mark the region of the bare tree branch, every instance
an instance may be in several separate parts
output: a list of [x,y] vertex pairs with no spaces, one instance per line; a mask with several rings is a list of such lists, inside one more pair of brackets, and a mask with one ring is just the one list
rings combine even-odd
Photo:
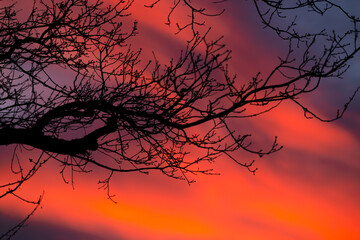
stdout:
[[[129,17],[133,0],[118,1],[113,5],[108,5],[99,0],[44,0],[34,2],[31,10],[25,19],[19,17],[21,10],[18,4],[11,1],[0,9],[0,145],[17,145],[12,160],[13,172],[20,180],[1,185],[0,198],[10,195],[23,199],[15,191],[33,176],[42,165],[51,159],[62,163],[61,173],[66,183],[65,171],[89,173],[93,168],[101,168],[109,171],[109,177],[99,181],[100,186],[107,191],[108,198],[114,201],[109,189],[112,177],[115,173],[160,171],[167,176],[192,182],[192,174],[214,174],[211,168],[202,169],[198,166],[203,162],[211,163],[221,156],[229,159],[253,173],[257,170],[252,160],[237,159],[237,152],[245,151],[259,157],[277,152],[282,148],[274,137],[274,142],[263,148],[253,147],[250,132],[241,133],[231,125],[229,121],[259,116],[275,108],[284,101],[294,102],[304,110],[305,118],[313,117],[327,122],[302,103],[301,96],[314,91],[328,79],[341,78],[349,67],[350,62],[360,51],[358,36],[359,17],[352,15],[338,4],[324,0],[271,1],[259,0],[252,1],[264,27],[273,32],[282,40],[287,48],[286,54],[280,57],[276,66],[268,74],[260,72],[251,79],[239,79],[228,71],[228,65],[231,60],[231,52],[222,42],[222,38],[211,38],[209,34],[211,27],[206,25],[206,18],[222,15],[223,10],[213,13],[195,1],[179,0],[171,2],[167,20],[168,25],[176,24],[175,32],[190,31],[191,37],[177,57],[166,63],[159,63],[154,52],[154,59],[145,59],[140,50],[128,44],[138,33],[137,22],[130,22]],[[299,13],[305,12],[321,17],[326,16],[329,11],[335,11],[343,17],[350,27],[339,32],[329,28],[309,31],[299,27]],[[18,158],[17,152],[27,148],[31,150],[37,149],[42,152],[37,161]],[[183,7],[190,15],[179,21],[173,15]],[[340,118],[359,89],[358,88],[335,118]],[[165,1],[157,0],[146,6],[152,8]],[[196,149],[197,155],[190,155]]]

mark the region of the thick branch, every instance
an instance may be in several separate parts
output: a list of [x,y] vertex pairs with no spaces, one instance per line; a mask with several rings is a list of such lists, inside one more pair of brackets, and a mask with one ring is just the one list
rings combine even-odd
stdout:
[[50,136],[44,135],[43,133],[33,129],[26,129],[6,128],[0,129],[0,145],[21,144],[25,144],[46,151],[62,154],[72,155],[85,154],[89,151],[93,151],[97,149],[98,145],[97,141],[100,137],[110,133],[116,130],[112,122],[111,124],[105,126],[97,129],[90,133],[80,138],[69,140],[61,139]]

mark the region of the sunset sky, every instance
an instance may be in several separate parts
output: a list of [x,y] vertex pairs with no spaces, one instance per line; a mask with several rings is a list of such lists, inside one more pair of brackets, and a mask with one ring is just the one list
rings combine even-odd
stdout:
[[[41,207],[14,239],[48,239],[61,240],[65,239],[154,240],[215,240],[225,239],[242,240],[333,240],[340,239],[353,240],[360,239],[360,95],[358,94],[341,120],[329,123],[304,118],[302,110],[291,102],[284,102],[275,110],[255,118],[234,120],[233,126],[245,133],[251,133],[255,143],[264,146],[270,146],[275,135],[284,147],[281,151],[262,158],[244,153],[236,157],[248,161],[255,159],[258,170],[254,175],[225,157],[219,159],[210,167],[220,174],[212,176],[198,175],[193,178],[197,181],[190,185],[183,181],[175,180],[155,172],[145,175],[137,173],[117,174],[112,181],[112,193],[116,194],[116,204],[107,199],[106,192],[98,188],[97,181],[107,175],[101,170],[88,174],[75,174],[74,187],[70,184],[65,184],[60,174],[61,168],[57,162],[50,160],[21,190],[22,195],[34,200],[45,191]],[[252,2],[230,0],[221,4],[208,6],[210,11],[225,8],[224,15],[206,20],[212,27],[215,34],[224,35],[224,42],[233,50],[230,70],[238,75],[238,79],[250,79],[259,72],[269,71],[285,48],[273,33],[263,29]],[[160,5],[151,9],[143,7],[145,0],[135,0],[131,18],[139,20],[139,34],[134,44],[142,45],[144,58],[151,58],[153,49],[164,62],[177,55],[174,49],[181,49],[184,44],[184,35],[174,35],[174,29],[164,24],[169,5]],[[316,92],[304,97],[303,101],[321,116],[333,117],[360,84],[360,56],[351,61],[352,66],[341,80],[325,82]],[[0,235],[19,220],[25,217],[32,207],[12,197],[0,199]],[[10,172],[10,159],[13,148],[1,146],[0,151],[0,185],[7,182],[12,176]],[[349,0],[344,3],[350,11],[360,10],[360,3],[355,0]],[[334,15],[334,21],[327,24],[339,24]]]

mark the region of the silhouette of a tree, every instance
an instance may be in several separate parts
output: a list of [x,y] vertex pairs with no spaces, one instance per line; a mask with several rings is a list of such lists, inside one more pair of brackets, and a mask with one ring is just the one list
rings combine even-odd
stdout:
[[[0,198],[10,194],[19,197],[15,192],[25,182],[30,179],[45,162],[52,160],[60,162],[65,170],[88,172],[93,166],[109,170],[109,177],[99,182],[108,190],[110,180],[114,173],[159,171],[170,177],[192,181],[188,176],[195,173],[212,174],[211,170],[198,167],[201,162],[213,162],[218,156],[225,156],[254,173],[253,161],[248,162],[235,158],[236,152],[245,151],[261,156],[273,153],[281,149],[276,140],[265,150],[251,146],[250,134],[242,135],[229,124],[229,120],[253,117],[269,111],[276,107],[283,101],[292,101],[303,109],[306,117],[329,121],[340,118],[353,98],[338,113],[334,119],[326,120],[319,117],[300,101],[299,96],[316,90],[320,84],[330,78],[340,78],[349,67],[349,61],[359,52],[358,27],[360,19],[332,1],[318,0],[277,1],[253,0],[254,7],[264,26],[282,38],[288,50],[269,74],[257,74],[251,79],[238,79],[229,73],[227,65],[232,54],[220,40],[209,37],[210,28],[204,23],[207,17],[220,15],[223,11],[211,13],[199,3],[187,0],[173,0],[166,22],[177,27],[176,33],[191,33],[186,46],[176,58],[167,63],[159,63],[155,53],[153,59],[144,60],[140,49],[135,49],[130,43],[137,33],[137,22],[129,23],[132,1],[117,1],[113,6],[99,0],[51,0],[35,1],[28,13],[21,12],[19,3],[1,0],[0,14],[0,145],[16,145],[12,159],[12,171],[19,176],[18,180],[1,186]],[[300,24],[300,14],[305,12],[320,17],[335,12],[349,23],[340,32],[333,29],[310,30]],[[37,149],[42,152],[37,159],[20,159],[16,153],[20,149]],[[185,9],[189,15],[180,22],[173,18],[173,14],[181,8]],[[152,9],[165,1],[156,0],[145,6]],[[195,149],[199,153],[195,156],[188,154]],[[197,127],[202,127],[202,131],[196,131]],[[39,204],[40,200],[32,203]]]

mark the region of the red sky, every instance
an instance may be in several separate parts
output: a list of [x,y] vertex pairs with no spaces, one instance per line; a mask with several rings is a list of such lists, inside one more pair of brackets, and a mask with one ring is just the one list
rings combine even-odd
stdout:
[[[275,110],[256,118],[234,122],[234,126],[248,133],[252,133],[256,142],[265,146],[276,136],[285,149],[268,157],[254,159],[259,170],[255,176],[225,158],[220,158],[212,167],[222,174],[217,176],[196,176],[197,182],[189,186],[186,182],[174,180],[154,172],[148,176],[135,173],[118,175],[113,180],[112,188],[117,204],[107,200],[105,192],[98,189],[97,181],[105,174],[100,171],[89,174],[76,174],[75,179],[75,189],[62,181],[59,164],[50,161],[21,191],[23,195],[34,199],[45,190],[42,208],[34,215],[24,229],[13,239],[71,239],[75,239],[174,240],[230,239],[253,240],[277,239],[281,240],[360,239],[360,135],[360,98],[358,95],[342,119],[331,124],[305,119],[301,110],[291,103],[283,103]],[[283,47],[273,39],[272,35],[262,29],[249,1],[241,3],[229,1],[225,6],[227,10],[222,16],[209,21],[218,34],[224,34],[226,43],[233,52],[232,70],[237,72],[239,78],[248,78],[260,71],[269,70]],[[173,30],[165,25],[165,8],[144,9],[139,0],[134,7],[133,17],[139,20],[139,42],[144,49],[145,56],[155,49],[163,59],[174,53],[173,46],[180,46],[182,37],[174,37]],[[341,82],[331,82],[306,100],[320,114],[331,116],[348,98],[353,88],[360,84],[360,73],[354,66]],[[7,227],[8,221],[25,216],[30,207],[10,197],[0,200],[0,231]],[[9,177],[9,147],[0,147],[0,180],[3,184]],[[243,154],[237,158],[253,160],[254,156]]]

